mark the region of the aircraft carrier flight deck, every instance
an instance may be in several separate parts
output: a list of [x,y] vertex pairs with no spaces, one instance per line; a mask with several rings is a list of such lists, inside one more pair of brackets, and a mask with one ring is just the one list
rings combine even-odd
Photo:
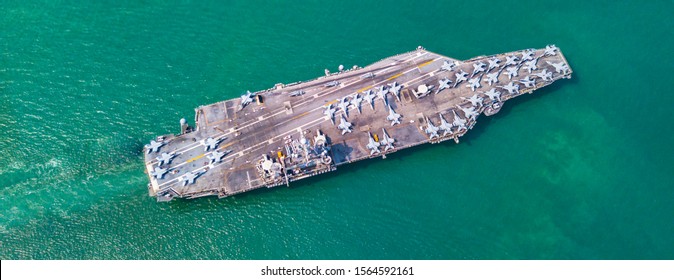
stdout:
[[288,185],[297,180],[335,170],[341,165],[369,158],[384,157],[399,150],[426,143],[436,143],[449,140],[459,143],[459,138],[472,128],[480,114],[488,116],[497,113],[507,100],[548,85],[559,79],[571,77],[572,71],[562,53],[553,44],[541,49],[532,49],[475,58],[461,61],[430,52],[421,47],[413,51],[386,58],[365,67],[340,68],[334,74],[325,69],[325,75],[310,81],[275,85],[272,89],[245,94],[238,98],[198,107],[193,126],[183,119],[180,124],[180,134],[159,136],[144,147],[146,170],[150,178],[149,193],[160,201],[166,201],[176,198],[194,198],[213,195],[225,197],[263,187]]

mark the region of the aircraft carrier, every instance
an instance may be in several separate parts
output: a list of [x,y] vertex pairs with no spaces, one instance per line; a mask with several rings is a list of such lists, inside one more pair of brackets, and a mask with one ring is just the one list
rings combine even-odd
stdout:
[[196,108],[195,124],[191,126],[183,118],[180,122],[180,134],[159,136],[144,147],[146,170],[149,176],[148,193],[159,201],[168,201],[174,198],[194,198],[215,195],[221,198],[264,187],[270,188],[312,176],[336,170],[339,166],[361,160],[388,155],[402,149],[426,143],[436,143],[449,140],[459,143],[459,139],[472,128],[481,114],[488,116],[497,113],[507,100],[548,85],[559,79],[571,77],[572,71],[562,53],[553,44],[540,49],[530,49],[488,56],[481,56],[462,61],[437,54],[420,47],[413,51],[386,58],[365,67],[339,68],[339,72],[331,73],[326,69],[325,75],[309,81],[286,84],[276,84],[273,88],[252,93],[248,92],[240,97]]

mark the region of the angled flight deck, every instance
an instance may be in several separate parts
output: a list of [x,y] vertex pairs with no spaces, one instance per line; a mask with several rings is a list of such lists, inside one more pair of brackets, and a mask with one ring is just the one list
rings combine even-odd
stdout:
[[421,144],[442,142],[450,139],[458,143],[460,137],[473,127],[480,113],[489,116],[498,112],[505,101],[548,85],[561,78],[570,78],[572,72],[561,52],[552,44],[543,49],[530,49],[460,61],[431,52],[420,47],[414,51],[386,58],[363,68],[356,67],[331,74],[326,69],[326,75],[313,80],[285,85],[279,83],[273,88],[253,93],[249,92],[237,99],[228,100],[196,108],[195,126],[191,127],[181,119],[181,134],[159,136],[145,146],[145,164],[150,180],[149,193],[160,201],[168,201],[175,197],[192,198],[213,195],[225,197],[263,187],[287,185],[294,181],[338,169],[340,165],[374,157],[383,157],[398,150]]

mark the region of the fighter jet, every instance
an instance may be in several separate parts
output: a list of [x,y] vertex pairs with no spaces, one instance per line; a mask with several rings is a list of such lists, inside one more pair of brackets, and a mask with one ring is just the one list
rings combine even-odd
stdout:
[[350,103],[350,102],[347,101],[347,97],[343,97],[340,102],[337,106],[338,107],[342,110],[347,117],[348,115],[348,107]]
[[463,98],[468,101],[473,105],[471,106],[482,106],[483,104],[483,99],[484,98],[480,97],[477,93],[475,94],[469,98]]
[[368,143],[366,146],[369,150],[370,148],[370,155],[377,154],[375,153],[380,153],[380,151],[378,147],[380,146],[380,143],[374,140],[374,139],[371,134],[371,133],[368,132],[369,140],[368,138]]
[[537,70],[537,66],[536,66],[538,58],[535,58],[535,59],[525,62],[525,68],[527,69],[529,73],[532,73],[533,70]]
[[376,96],[375,95],[372,90],[368,90],[364,92],[364,100],[368,102],[371,106],[371,107],[374,111],[374,100]]
[[550,65],[552,65],[555,69],[556,72],[562,74],[566,74],[566,73],[569,69],[568,65],[562,62],[554,63],[552,63],[548,61],[545,61]]
[[501,87],[502,88],[506,90],[511,94],[514,94],[519,93],[519,86],[515,84],[513,83],[515,82],[511,82],[505,86]]
[[506,57],[506,61],[505,65],[515,65],[519,64],[516,62],[520,59],[519,58],[513,55],[514,56],[510,56]]
[[554,45],[547,45],[545,50],[543,54],[543,56],[552,56],[556,55],[557,47]]
[[159,151],[161,146],[165,145],[165,143],[161,141],[159,142],[157,142],[153,140],[151,140],[150,144],[146,145],[145,146],[147,153],[148,154],[149,154],[153,152],[157,152]]
[[526,87],[534,87],[535,83],[535,79],[532,80],[530,77],[531,76],[526,76],[525,79],[521,79],[519,82],[523,84]]
[[388,92],[388,88],[387,88],[384,86],[379,86],[377,89],[377,97],[383,100],[384,106],[387,106],[388,104],[386,97],[386,96]]
[[452,71],[454,67],[454,63],[449,63],[449,61],[445,60],[444,62],[443,60],[443,65],[441,67],[442,70],[451,71]]
[[474,92],[476,88],[480,88],[481,86],[480,81],[480,77],[476,77],[478,78],[473,78],[469,80],[467,85],[465,86],[471,88],[472,91]]
[[517,67],[512,66],[514,67],[509,67],[506,69],[507,73],[508,76],[511,81],[513,76],[518,76],[518,71]]
[[226,138],[214,139],[210,137],[206,139],[203,139],[200,141],[201,145],[204,145],[204,151],[214,150],[222,140],[223,140]]
[[247,91],[247,93],[243,95],[241,95],[241,104],[239,108],[239,110],[240,110],[254,100],[251,98],[255,95],[249,91]]
[[305,93],[305,91],[301,90],[297,90],[292,92],[288,95],[292,97],[304,95]]
[[338,128],[342,130],[341,133],[343,135],[347,133],[350,133],[351,131],[350,127],[353,125],[347,121],[342,114],[340,121],[340,125],[339,123]]
[[213,153],[207,156],[208,159],[210,164],[217,163],[221,162],[221,161],[223,157],[231,152],[231,150],[229,150],[222,152],[215,150]]
[[382,128],[382,138],[383,138],[380,142],[381,145],[385,145],[385,146],[384,150],[387,151],[393,149],[394,149],[393,143],[395,142],[395,139],[389,137],[384,128]]
[[496,58],[495,58],[488,60],[489,64],[487,72],[491,71],[491,70],[496,68],[499,67],[499,62],[501,62],[500,59]]
[[552,72],[548,72],[547,69],[543,69],[542,71],[536,74],[533,74],[540,78],[544,80],[545,81],[552,81],[552,77],[553,73]]
[[197,178],[198,177],[204,173],[206,172],[204,171],[192,171],[182,176],[180,180],[183,182],[183,186],[187,185],[188,184],[193,184]]
[[333,107],[332,109],[332,104],[329,104],[325,110],[324,113],[324,115],[330,119],[333,124],[334,124],[334,114],[336,111]]
[[363,99],[357,94],[355,94],[355,95],[352,99],[350,103],[353,106],[358,110],[359,114],[361,113],[361,107],[360,105]]
[[465,117],[466,116],[468,118],[473,118],[479,115],[479,113],[475,111],[475,108],[471,106],[471,107],[464,108],[459,105],[457,105],[458,108],[463,111]]
[[338,85],[341,83],[338,81],[332,81],[330,82],[329,82],[325,84],[324,83],[324,87],[333,87]]
[[531,50],[526,50],[522,52],[522,57],[521,61],[525,61],[532,60],[533,58],[534,52]]
[[484,72],[486,64],[481,61],[477,63],[474,63],[473,65],[474,69],[472,73],[471,77],[476,75],[477,73]]
[[453,114],[453,120],[452,125],[458,127],[459,129],[464,128],[465,128],[466,120],[459,117],[456,113],[457,112],[452,110]]
[[170,153],[163,153],[155,159],[159,162],[159,166],[167,164],[170,164],[171,160],[176,156],[176,153],[174,152]]
[[429,134],[429,138],[432,139],[438,137],[438,135],[439,127],[433,125],[429,118],[427,116],[426,120],[427,122],[427,126],[425,130],[426,133]]
[[165,175],[168,171],[168,169],[162,168],[158,166],[156,166],[153,171],[149,172],[152,174],[150,175],[154,177],[157,179],[163,179],[164,173]]
[[442,78],[444,79],[439,80],[439,86],[436,92],[436,94],[440,92],[445,89],[450,88],[450,84],[452,81],[446,78]]
[[491,86],[493,83],[497,83],[498,81],[498,77],[500,73],[501,72],[493,72],[495,73],[490,73],[486,75],[488,84]]
[[492,100],[496,100],[500,102],[501,100],[500,98],[501,92],[498,91],[494,88],[492,88],[488,91],[483,93],[487,96]]
[[387,85],[391,88],[389,88],[389,92],[391,92],[396,98],[400,103],[400,92],[403,86],[398,84],[399,83],[395,82]]
[[443,130],[443,137],[449,134],[452,134],[452,125],[445,120],[441,113],[439,113],[441,123],[439,126],[439,128]]
[[401,115],[397,113],[392,109],[390,105],[388,106],[389,112],[389,113],[386,120],[391,121],[391,126],[395,125],[396,124],[400,124],[399,118],[400,120],[401,116]]
[[455,87],[460,83],[467,80],[467,75],[469,74],[464,71],[462,69],[460,73],[455,73],[456,80],[454,86]]

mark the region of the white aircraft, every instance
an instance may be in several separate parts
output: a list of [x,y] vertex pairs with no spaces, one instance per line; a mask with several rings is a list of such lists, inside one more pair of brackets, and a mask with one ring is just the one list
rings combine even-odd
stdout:
[[480,88],[481,86],[480,81],[480,77],[476,77],[478,78],[473,78],[469,80],[467,85],[465,86],[471,88],[472,91],[474,92],[476,88]]
[[544,68],[542,71],[536,74],[533,74],[540,78],[544,80],[545,81],[552,81],[552,77],[553,73],[552,72],[548,72],[547,69]]
[[214,150],[218,145],[221,141],[225,140],[227,138],[221,138],[217,139],[217,140],[210,137],[206,138],[208,139],[202,139],[200,142],[200,144],[204,146],[204,151]]
[[168,169],[162,168],[158,166],[156,166],[152,172],[151,170],[151,176],[155,177],[157,179],[163,179],[163,177],[168,171]]
[[342,130],[341,133],[343,135],[347,133],[350,133],[351,131],[350,127],[353,125],[350,123],[345,119],[343,115],[341,117],[340,123],[338,126],[338,128]]
[[508,76],[511,81],[513,76],[518,76],[518,68],[513,66],[514,67],[509,67],[506,69],[507,73]]
[[359,114],[361,113],[361,107],[360,105],[363,99],[356,93],[354,97],[352,99],[350,103],[353,106],[358,110]]
[[456,80],[454,86],[455,87],[460,83],[467,80],[467,75],[469,74],[464,71],[462,69],[460,73],[455,73]]
[[515,84],[513,83],[515,82],[511,82],[505,86],[501,87],[502,88],[506,90],[511,94],[514,94],[519,93],[519,86]]
[[477,73],[484,72],[486,64],[484,62],[480,61],[481,62],[475,63],[473,65],[474,69],[472,73],[471,77],[477,74]]
[[445,89],[449,88],[452,81],[446,78],[442,78],[444,79],[439,80],[439,86],[436,92],[436,94]]
[[458,108],[463,111],[464,115],[467,118],[473,118],[478,116],[479,114],[479,113],[475,111],[475,108],[471,106],[471,107],[464,108],[459,105],[457,105]]
[[545,50],[543,56],[552,56],[556,55],[556,51],[558,50],[556,46],[554,45],[547,45]]
[[530,77],[531,76],[526,76],[525,78],[520,80],[519,82],[523,84],[526,87],[534,87],[535,85],[535,79],[532,80]]
[[196,172],[192,171],[182,176],[180,180],[183,182],[183,186],[187,185],[188,184],[192,184],[195,182],[196,178],[200,176],[202,174],[206,172],[202,170],[203,171],[198,171]]
[[386,120],[391,121],[391,126],[395,125],[396,124],[400,124],[399,118],[400,120],[401,116],[401,115],[397,113],[392,109],[390,105],[388,106],[389,112],[389,113]]
[[161,142],[163,141],[158,142],[151,140],[150,144],[146,145],[145,146],[148,155],[149,154],[153,152],[157,152],[159,151],[161,146],[165,145],[167,143]]
[[477,93],[475,94],[469,98],[462,98],[468,101],[473,105],[471,106],[476,106],[481,107],[483,104],[483,99],[484,98],[480,97]]
[[505,65],[515,65],[519,64],[516,62],[520,59],[519,58],[513,55],[514,56],[510,56],[506,57],[506,61]]
[[488,91],[483,93],[487,96],[492,100],[496,100],[500,102],[501,101],[500,96],[501,96],[501,92],[497,91],[495,88],[492,88]]
[[369,140],[368,138],[368,143],[366,146],[369,150],[370,148],[370,155],[377,154],[375,153],[380,153],[380,151],[378,147],[380,146],[380,143],[374,140],[374,139],[371,134],[371,133],[368,132]]
[[374,102],[373,102],[376,96],[375,95],[372,90],[368,90],[364,92],[364,100],[370,104],[372,109],[374,110]]
[[566,73],[569,69],[568,65],[562,62],[554,63],[552,63],[548,61],[545,61],[550,65],[552,65],[555,69],[556,72],[562,74],[566,74]]
[[459,117],[456,113],[456,111],[452,110],[453,114],[453,120],[452,125],[458,127],[459,129],[464,128],[465,128],[466,120]]
[[403,86],[399,84],[396,82],[392,83],[387,85],[390,87],[389,92],[391,92],[396,98],[400,103],[400,92]]
[[350,103],[350,102],[347,101],[347,97],[343,97],[340,102],[337,106],[340,110],[344,112],[344,114],[348,116],[348,107]]
[[155,159],[159,162],[159,166],[167,164],[170,164],[171,160],[176,156],[176,153],[174,152],[170,153],[163,153]]
[[522,61],[526,61],[534,59],[533,58],[534,52],[531,50],[524,50],[522,54]]
[[498,77],[500,73],[501,72],[493,72],[495,73],[490,73],[486,75],[488,84],[491,86],[493,83],[497,83],[498,81]]
[[247,93],[243,95],[241,95],[241,103],[240,108],[239,110],[243,109],[246,105],[253,101],[252,96],[254,96],[254,94],[249,91],[247,91]]
[[330,119],[333,124],[334,124],[334,114],[336,111],[333,107],[332,109],[332,104],[329,104],[325,110],[324,113],[324,115]]
[[207,156],[208,159],[210,164],[217,163],[221,162],[221,161],[223,157],[231,152],[231,150],[229,150],[222,152],[215,150],[213,153]]
[[382,132],[383,132],[382,136],[383,138],[380,142],[381,145],[385,145],[385,146],[384,150],[387,151],[393,149],[394,149],[393,143],[395,142],[395,139],[389,137],[384,128],[382,128]]
[[535,59],[525,62],[525,68],[529,71],[527,72],[532,73],[533,70],[537,70],[538,69],[536,65],[538,60],[538,58],[535,58]]
[[454,63],[449,63],[449,61],[445,60],[444,62],[443,60],[443,65],[441,67],[442,70],[451,71],[452,71],[454,67]]
[[452,125],[446,121],[442,115],[442,114],[439,113],[441,123],[439,126],[439,128],[443,130],[443,137],[449,134],[452,134]]
[[386,97],[387,93],[388,93],[388,89],[384,86],[379,86],[378,89],[377,93],[377,97],[378,97],[383,100],[384,106],[385,106],[389,105],[388,104]]
[[499,62],[500,64],[501,60],[497,58],[493,58],[493,59],[488,60],[489,64],[487,72],[491,71],[491,70],[496,68],[499,67]]
[[429,138],[432,139],[438,137],[438,133],[439,129],[436,125],[435,127],[427,116],[426,118],[427,124],[427,126],[425,130],[426,133],[429,134]]

